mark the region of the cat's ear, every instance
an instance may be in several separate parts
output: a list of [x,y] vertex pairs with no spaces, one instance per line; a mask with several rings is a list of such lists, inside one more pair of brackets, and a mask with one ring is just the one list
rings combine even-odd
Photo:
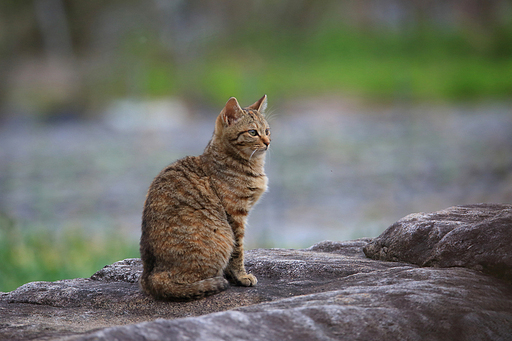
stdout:
[[267,95],[265,95],[256,102],[247,108],[259,111],[263,115],[267,107]]
[[231,97],[226,104],[220,115],[222,119],[226,126],[230,126],[243,116],[243,111],[235,97]]

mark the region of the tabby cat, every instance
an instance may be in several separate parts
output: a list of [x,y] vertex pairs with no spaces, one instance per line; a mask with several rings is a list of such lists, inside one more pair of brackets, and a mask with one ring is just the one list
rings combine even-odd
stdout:
[[249,212],[267,188],[267,178],[264,172],[265,153],[270,145],[270,128],[264,116],[267,99],[266,95],[250,106],[242,109],[234,97],[230,98],[216,120],[213,136],[202,155],[183,158],[168,166],[155,178],[149,188],[144,205],[140,246],[143,270],[140,282],[143,291],[157,299],[195,299],[225,290],[229,285],[225,277],[242,286],[254,286],[257,282],[256,277],[245,270],[243,248],[244,227]]

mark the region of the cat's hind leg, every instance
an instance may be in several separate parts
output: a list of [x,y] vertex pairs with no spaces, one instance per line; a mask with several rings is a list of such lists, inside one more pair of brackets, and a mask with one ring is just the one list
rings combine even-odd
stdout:
[[227,280],[221,276],[213,277],[189,283],[176,282],[174,274],[167,272],[158,272],[141,279],[141,286],[146,293],[157,299],[169,300],[176,299],[182,299],[186,300],[191,299],[196,299],[211,295],[227,289],[229,285]]

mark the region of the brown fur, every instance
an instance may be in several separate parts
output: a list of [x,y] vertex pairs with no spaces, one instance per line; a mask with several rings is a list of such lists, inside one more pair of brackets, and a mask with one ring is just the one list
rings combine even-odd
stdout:
[[231,97],[217,118],[213,136],[202,155],[179,160],[162,170],[149,187],[143,211],[140,251],[144,267],[140,282],[143,291],[158,299],[187,299],[198,298],[224,290],[229,286],[224,275],[243,286],[254,286],[257,282],[256,277],[247,273],[244,266],[243,249],[244,228],[249,211],[267,189],[267,178],[264,172],[264,156],[270,142],[269,126],[262,114],[266,105],[266,95],[245,110],[241,108],[235,98]]

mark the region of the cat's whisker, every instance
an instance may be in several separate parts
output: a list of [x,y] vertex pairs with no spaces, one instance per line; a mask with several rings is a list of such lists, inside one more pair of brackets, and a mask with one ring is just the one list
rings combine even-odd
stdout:
[[275,111],[273,109],[269,109],[267,108],[264,115],[265,116],[265,120],[270,123],[272,122],[275,116]]
[[273,148],[271,151],[270,144],[267,148],[267,155],[269,155],[270,156],[273,152]]
[[270,148],[270,144],[267,148],[266,153],[266,162],[270,163],[270,161],[271,155],[273,151],[271,153]]
[[273,148],[270,148],[270,145],[269,148],[269,155],[272,155],[274,152]]
[[249,162],[251,160],[253,156],[258,150],[259,149],[255,149],[255,151],[254,149],[249,158]]

